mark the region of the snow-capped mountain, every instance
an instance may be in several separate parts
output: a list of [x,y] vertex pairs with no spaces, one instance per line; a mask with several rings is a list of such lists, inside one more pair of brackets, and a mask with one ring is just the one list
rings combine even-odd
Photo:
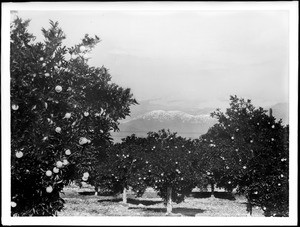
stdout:
[[193,123],[197,124],[207,120],[210,118],[211,118],[209,114],[197,115],[193,115],[180,111],[169,111],[159,110],[155,110],[135,118],[132,120],[137,119],[152,120],[156,120],[161,122],[166,121],[178,120],[182,122]]
[[186,113],[182,111],[172,111],[158,110],[154,110],[130,119],[129,121],[120,124],[120,132],[116,133],[113,133],[113,137],[124,137],[133,133],[139,136],[146,136],[148,131],[157,131],[161,129],[168,129],[172,132],[177,132],[181,136],[189,138],[197,138],[201,135],[207,132],[208,128],[214,125],[217,121],[211,117],[207,114],[194,115]]
[[[177,132],[181,136],[189,138],[197,138],[201,135],[206,133],[208,129],[216,123],[217,123],[217,120],[211,117],[210,113],[216,109],[214,108],[197,109],[175,110],[170,110],[166,107],[165,110],[150,110],[145,107],[144,111],[134,111],[131,118],[127,118],[126,120],[123,120],[119,126],[120,132],[113,132],[112,136],[116,142],[120,142],[122,137],[123,138],[132,134],[143,137],[148,135],[146,134],[151,131],[157,131],[163,129],[170,129],[171,132]],[[284,124],[288,124],[288,103],[278,103],[278,104],[268,107],[263,108],[269,111],[269,108],[272,108],[273,115],[277,120],[282,119]]]

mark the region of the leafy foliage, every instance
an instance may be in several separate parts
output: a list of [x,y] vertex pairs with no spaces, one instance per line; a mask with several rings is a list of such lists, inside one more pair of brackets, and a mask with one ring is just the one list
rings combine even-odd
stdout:
[[104,162],[97,167],[97,183],[99,186],[108,190],[114,194],[122,193],[124,188],[128,189],[130,187],[136,192],[137,196],[142,196],[147,186],[142,178],[144,166],[142,161],[144,156],[145,156],[143,148],[144,140],[143,138],[137,138],[134,134],[124,139],[121,143],[117,143],[109,148]]
[[129,89],[125,89],[111,82],[111,76],[105,67],[97,68],[88,66],[88,54],[100,40],[97,36],[93,37],[86,35],[79,44],[69,48],[62,46],[62,40],[66,37],[57,22],[50,21],[50,29],[41,29],[45,38],[44,42],[34,42],[35,37],[27,31],[29,22],[18,18],[11,25],[11,57],[10,61],[11,69],[11,153],[12,157],[11,164],[12,188],[12,215],[30,216],[53,215],[63,207],[63,200],[58,196],[64,185],[68,184],[71,180],[80,179],[93,183],[95,168],[106,154],[106,150],[113,142],[109,131],[118,130],[118,121],[130,114],[130,105],[138,103],[132,97]]
[[179,203],[183,201],[184,199],[191,191],[201,179],[202,175],[199,169],[199,159],[195,159],[195,145],[193,141],[176,135],[176,133],[172,133],[168,130],[161,130],[157,132],[148,132],[147,142],[148,146],[144,147],[147,154],[145,162],[145,167],[148,171],[146,178],[148,181],[148,185],[153,187],[164,200],[167,201],[167,188],[172,188],[172,201]]
[[249,100],[240,99],[236,96],[231,96],[230,108],[224,113],[218,110],[211,114],[220,121],[215,125],[201,138],[204,143],[206,153],[207,163],[209,171],[213,172],[213,178],[219,187],[223,187],[230,190],[237,186],[240,193],[244,193],[251,205],[255,204],[261,206],[267,215],[288,216],[288,127],[283,126],[280,120],[277,123],[275,117],[266,115],[266,111],[261,108],[256,109]]

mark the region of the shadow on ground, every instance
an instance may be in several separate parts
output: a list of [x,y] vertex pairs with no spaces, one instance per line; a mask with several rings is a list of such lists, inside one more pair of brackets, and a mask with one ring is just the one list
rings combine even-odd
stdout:
[[81,191],[83,192],[78,192],[78,194],[83,195],[93,195],[96,193],[93,191]]
[[[98,192],[97,196],[98,195],[99,196],[114,196],[115,194],[111,192],[105,191],[103,192]],[[83,195],[95,195],[95,191],[81,191],[83,192],[78,192],[78,194]]]
[[[143,200],[128,198],[127,200],[127,204],[130,204],[137,205],[141,204],[145,206],[148,206],[164,202],[162,201],[145,200]],[[112,199],[108,199],[98,200],[99,203],[104,202],[121,202],[122,200],[122,198],[110,198]]]
[[209,192],[192,192],[189,196],[189,197],[198,198],[207,198],[211,197],[211,193]]
[[107,199],[102,199],[98,200],[99,203],[106,202],[116,202],[117,203],[122,201],[122,199],[120,198],[111,198]]
[[146,200],[130,199],[128,199],[127,202],[131,204],[137,205],[141,204],[147,206],[156,204],[163,203],[163,201],[160,201]]
[[229,192],[215,192],[214,194],[216,198],[223,199],[232,200],[236,200],[233,194]]
[[[214,196],[215,198],[231,200],[236,200],[234,196],[233,197],[232,193],[228,192],[214,192]],[[189,196],[189,197],[198,198],[207,198],[211,197],[211,192],[192,192]]]
[[[199,213],[203,213],[205,210],[200,209],[188,208],[173,208],[172,213],[175,214],[182,214],[184,216],[194,216]],[[166,208],[145,208],[133,207],[128,208],[131,209],[142,209],[143,211],[147,211],[151,212],[160,213],[164,215],[165,215],[166,211]]]

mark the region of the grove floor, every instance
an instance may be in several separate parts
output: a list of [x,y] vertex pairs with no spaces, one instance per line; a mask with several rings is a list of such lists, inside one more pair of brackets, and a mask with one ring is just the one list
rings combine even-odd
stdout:
[[[166,209],[161,198],[158,197],[155,191],[148,189],[142,198],[136,198],[132,193],[128,193],[128,203],[123,205],[121,196],[94,195],[93,187],[87,186],[80,188],[74,185],[65,188],[63,192],[62,196],[66,203],[64,209],[57,216],[166,216]],[[179,204],[173,203],[173,213],[177,216],[198,216],[233,217],[247,217],[246,205],[246,201],[243,196],[233,195],[226,192],[215,192],[215,197],[211,197],[210,192],[201,192],[194,190],[189,197],[186,198],[185,201]],[[261,209],[257,207],[254,207],[253,212],[253,217],[263,217],[263,213]]]

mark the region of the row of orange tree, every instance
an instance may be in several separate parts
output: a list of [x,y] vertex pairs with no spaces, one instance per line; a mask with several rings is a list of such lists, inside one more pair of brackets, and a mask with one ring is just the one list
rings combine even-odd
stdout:
[[97,173],[97,182],[100,187],[109,189],[112,193],[123,193],[123,202],[127,202],[126,191],[130,188],[139,196],[143,195],[147,187],[151,187],[158,192],[158,195],[163,198],[167,207],[167,213],[172,213],[172,202],[180,203],[191,193],[192,189],[196,187],[202,179],[203,175],[201,167],[203,166],[201,152],[196,150],[196,141],[184,138],[167,130],[161,130],[157,132],[149,132],[147,138],[140,138],[132,135],[124,139],[122,143],[117,143],[108,150],[106,164],[99,165]]
[[195,140],[183,138],[163,129],[157,132],[149,132],[147,138],[139,138],[134,135],[123,139],[122,143],[118,143],[110,148],[109,157],[106,166],[99,166],[97,182],[102,183],[102,187],[108,187],[115,193],[123,193],[123,202],[126,202],[126,191],[130,186],[137,196],[142,196],[147,187],[153,187],[164,200],[169,214],[172,210],[172,202],[180,203],[190,194],[193,188],[210,183],[213,189],[215,185],[230,191],[237,188],[237,192],[246,196],[248,214],[252,216],[252,206],[258,206],[262,208],[266,216],[288,216],[289,193],[288,188],[288,155],[289,151],[288,126],[283,126],[281,121],[277,121],[273,116],[269,115],[261,108],[255,108],[250,101],[231,95],[230,100],[230,106],[224,113],[219,110],[213,112],[212,117],[218,118],[218,123],[211,127],[206,134]]

